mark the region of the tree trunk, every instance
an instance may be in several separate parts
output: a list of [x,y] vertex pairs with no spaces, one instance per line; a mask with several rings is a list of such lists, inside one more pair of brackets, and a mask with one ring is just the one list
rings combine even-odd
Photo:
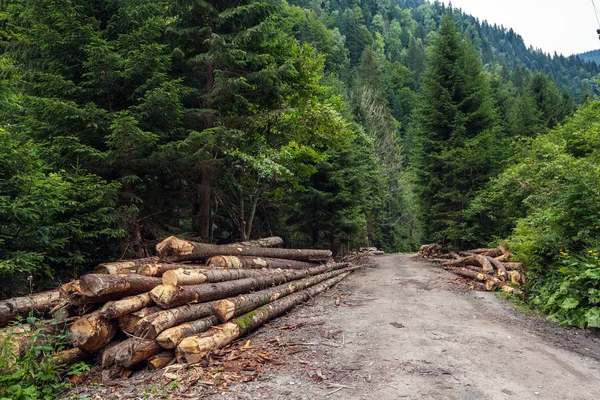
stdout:
[[499,261],[492,257],[488,256],[484,256],[496,269],[497,270],[497,274],[500,278],[500,279],[504,281],[508,279],[509,279],[508,273],[507,272],[502,262]]
[[476,254],[475,254],[456,260],[454,260],[443,263],[443,266],[458,267],[468,265],[477,265],[482,267],[482,272],[486,273],[493,273],[494,271],[493,266],[488,259],[483,256]]
[[281,259],[271,258],[266,258],[246,256],[213,256],[208,260],[207,264],[209,268],[234,268],[257,269],[267,268],[278,269],[303,269],[313,267],[319,263],[307,261],[301,261]]
[[107,369],[110,367],[114,366],[115,362],[116,354],[120,349],[119,345],[125,340],[119,339],[120,340],[115,340],[110,343],[103,349],[99,358],[101,365],[103,369]]
[[498,257],[504,254],[505,250],[503,247],[499,246],[498,248],[487,248],[475,249],[466,251],[466,253],[479,255],[493,257]]
[[521,270],[523,266],[522,263],[518,262],[505,262],[504,265],[505,269],[509,271],[516,270]]
[[150,305],[152,302],[148,292],[135,296],[128,297],[115,301],[111,301],[105,304],[100,311],[100,316],[107,319],[117,318],[140,310]]
[[214,316],[209,316],[209,317],[182,324],[165,330],[158,335],[156,339],[159,344],[164,348],[169,349],[175,349],[184,338],[192,336],[204,332],[214,326],[219,324],[219,319]]
[[478,272],[465,268],[454,268],[450,271],[458,275],[476,280],[486,282],[484,281],[488,280],[488,275],[480,271]]
[[233,243],[236,245],[247,247],[255,247],[276,248],[283,247],[284,243],[283,238],[276,236],[270,237],[253,240],[241,242]]
[[146,339],[153,339],[166,329],[179,325],[185,322],[191,321],[206,317],[213,314],[209,303],[191,304],[160,311],[152,315],[148,316],[140,321],[135,332],[136,336]]
[[148,361],[148,370],[157,370],[161,369],[165,367],[175,360],[175,354],[171,351],[164,351],[152,357]]
[[147,257],[134,260],[126,260],[118,261],[110,263],[106,263],[100,264],[96,267],[95,272],[101,274],[117,274],[132,273],[136,272],[137,268],[142,265],[147,264],[155,263],[159,262],[159,257]]
[[198,269],[200,270],[208,268],[203,264],[189,264],[167,263],[155,263],[153,264],[146,264],[142,265],[137,269],[137,273],[146,276],[161,277],[164,273],[168,271],[182,268],[194,270]]
[[119,326],[122,331],[131,335],[135,334],[140,322],[144,319],[161,311],[160,307],[147,307],[138,311],[128,314],[119,317]]
[[27,296],[13,298],[2,301],[0,301],[0,327],[5,326],[20,316],[25,317],[32,312],[42,315],[49,311],[61,303],[61,296],[58,290],[54,290],[37,293]]
[[162,283],[162,279],[154,277],[150,277],[138,274],[120,275],[96,274],[89,274],[81,277],[80,282],[81,292],[88,297],[101,296],[112,294],[120,294],[123,296],[130,296],[140,294],[151,290]]
[[312,297],[326,290],[346,277],[351,272],[347,272],[316,285],[268,304],[224,324],[217,326],[202,334],[191,336],[182,340],[178,346],[176,352],[178,360],[182,362],[193,363],[199,362],[209,351],[222,348],[245,334],[289,310],[299,303],[306,301]]
[[208,242],[210,239],[210,221],[211,215],[210,211],[211,201],[211,191],[213,170],[213,166],[210,164],[205,164],[201,166],[201,175],[199,188],[200,204],[198,219],[198,233],[201,239],[202,240]]
[[228,299],[214,301],[211,305],[213,312],[223,323],[233,318],[239,316],[252,310],[293,293],[299,291],[346,272],[355,270],[358,267],[349,267],[342,269],[333,271],[288,283],[271,288],[265,289],[257,292]]
[[168,271],[163,275],[162,280],[163,284],[172,285],[199,285],[207,282],[212,283],[236,280],[245,278],[258,277],[271,274],[281,273],[281,271],[267,270],[253,270],[233,269],[229,270],[225,269],[216,269],[200,271],[201,270],[196,270],[178,269],[180,270]]
[[136,338],[130,338],[117,345],[118,348],[115,354],[115,364],[124,368],[128,368],[163,352],[163,348],[154,340],[143,340]]
[[95,312],[77,319],[70,329],[71,334],[71,338],[73,345],[87,352],[94,352],[106,346],[111,340],[117,332],[117,326],[116,321],[106,319],[100,317],[98,312]]
[[265,275],[225,282],[186,286],[162,285],[158,286],[150,292],[153,301],[161,307],[167,309],[190,303],[201,303],[233,296],[251,291],[263,289],[268,287],[303,278],[316,275],[333,270],[345,267],[348,264],[330,264],[303,270],[288,271],[280,273],[265,274]]
[[217,255],[241,255],[280,258],[298,260],[323,259],[327,259],[332,256],[331,251],[325,250],[299,249],[283,249],[271,248],[247,247],[232,245],[226,245],[222,246],[184,241],[172,236],[157,244],[157,249],[161,258],[176,262],[183,261],[199,261]]

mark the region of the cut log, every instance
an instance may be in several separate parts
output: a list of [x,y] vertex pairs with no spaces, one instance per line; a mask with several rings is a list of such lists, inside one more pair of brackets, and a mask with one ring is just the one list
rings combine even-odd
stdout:
[[127,368],[139,363],[159,354],[165,350],[154,340],[144,340],[136,338],[130,338],[120,343],[115,354],[115,364],[122,367]]
[[162,309],[158,307],[148,307],[132,313],[124,315],[119,318],[119,327],[122,331],[132,335],[134,335],[140,323],[143,319],[162,311]]
[[510,271],[513,270],[522,270],[523,266],[522,263],[518,262],[506,262],[504,263],[503,263],[506,270]]
[[212,314],[211,306],[207,303],[191,304],[166,310],[162,310],[154,314],[148,316],[140,320],[135,331],[135,336],[146,339],[154,339],[162,332],[167,329],[189,321],[197,320],[208,316]]
[[120,349],[119,345],[125,340],[122,339],[118,339],[112,341],[103,349],[99,358],[102,368],[106,370],[107,369],[115,365],[116,354]]
[[101,296],[112,294],[120,294],[123,296],[130,296],[140,294],[149,291],[163,282],[160,278],[152,277],[136,274],[113,275],[103,274],[89,274],[81,277],[80,282],[80,288],[82,293],[88,297]]
[[175,360],[175,354],[171,351],[164,351],[152,357],[148,361],[148,370],[157,370],[161,369],[165,367]]
[[355,269],[358,267],[349,267],[339,270],[337,270],[288,283],[249,294],[246,294],[233,298],[214,301],[211,305],[213,312],[223,323],[233,318],[239,316],[259,307],[298,291],[314,285],[338,275]]
[[194,270],[198,270],[207,269],[206,265],[202,264],[192,264],[170,263],[154,263],[152,264],[145,264],[138,267],[137,272],[139,274],[149,276],[158,277],[162,276],[166,272],[172,270],[181,269],[179,268]]
[[333,286],[346,277],[351,272],[347,272],[301,291],[282,298],[266,305],[224,324],[212,328],[208,331],[201,334],[188,337],[182,340],[178,346],[176,354],[179,361],[190,363],[195,363],[200,361],[209,351],[221,348],[232,342],[236,339],[276,317],[289,310],[299,303],[303,302]]
[[259,247],[268,248],[283,247],[284,243],[283,238],[276,236],[270,237],[247,241],[234,243],[237,245],[248,247]]
[[176,326],[168,329],[162,332],[157,336],[156,340],[163,348],[170,349],[175,349],[184,338],[192,336],[204,332],[214,326],[219,324],[219,319],[215,316],[209,316],[211,317],[204,318]]
[[495,257],[496,259],[497,260],[501,262],[509,262],[512,256],[511,253],[507,252],[497,257]]
[[134,260],[126,260],[118,261],[110,263],[106,263],[100,264],[96,267],[95,272],[101,274],[124,274],[135,273],[140,265],[146,264],[150,264],[159,262],[159,257],[148,257]]
[[507,293],[515,294],[516,295],[521,296],[524,294],[522,290],[519,289],[508,285],[503,285],[505,286],[502,286],[501,290]]
[[52,364],[56,366],[66,367],[74,364],[78,362],[85,361],[91,357],[91,354],[79,348],[75,347],[75,348],[68,349],[58,352],[51,357]]
[[525,278],[523,274],[521,272],[517,271],[508,271],[509,278],[511,283],[520,284],[518,285],[525,283]]
[[487,292],[488,291],[493,291],[501,287],[503,287],[504,283],[499,279],[495,277],[493,277],[486,280],[485,284]]
[[266,270],[222,269],[200,270],[179,269],[177,270],[167,271],[162,277],[162,284],[181,286],[190,285],[197,285],[205,283],[213,283],[229,281],[247,278],[258,277],[275,273],[283,273],[279,270]]
[[254,256],[263,257],[280,258],[298,260],[308,260],[315,259],[319,260],[331,258],[332,254],[329,250],[267,248],[257,247],[247,247],[236,245],[225,245],[223,246],[183,241],[172,236],[157,245],[157,249],[162,259],[174,262],[204,260],[213,256],[220,255]]
[[123,294],[117,293],[113,293],[101,296],[88,296],[83,293],[81,287],[80,280],[75,280],[62,285],[59,289],[60,295],[63,300],[74,306],[81,306],[89,304],[104,303],[108,301],[123,299]]
[[502,262],[499,261],[492,257],[488,256],[482,256],[484,257],[489,261],[492,266],[496,268],[497,272],[497,274],[500,278],[503,281],[507,281],[505,280],[510,279],[506,270]]
[[105,304],[100,311],[100,316],[108,319],[117,318],[140,310],[152,304],[152,301],[148,292],[133,296],[127,297],[121,300],[111,301]]
[[208,260],[207,265],[210,268],[234,268],[257,269],[265,268],[280,269],[304,269],[316,266],[315,262],[291,260],[272,258],[266,258],[246,256],[219,256],[221,255],[212,257]]
[[[345,263],[325,265],[304,270],[294,270],[225,282],[217,283],[207,283],[199,285],[182,286],[166,285],[162,285],[158,286],[149,293],[156,304],[165,309],[171,308],[191,303],[201,303],[234,296],[256,290],[260,290],[268,287],[303,278],[346,267]],[[229,272],[244,271],[249,272],[252,270],[231,270],[223,272]]]
[[54,290],[37,293],[27,296],[13,298],[2,301],[0,301],[0,327],[5,326],[19,317],[26,317],[32,312],[37,315],[42,315],[48,312],[53,308],[60,304],[61,300],[60,294],[58,290]]
[[455,267],[460,267],[468,265],[477,265],[481,267],[483,272],[487,274],[494,272],[494,268],[490,261],[486,257],[476,254],[472,254],[472,255],[455,260],[445,262],[442,266]]
[[488,280],[488,276],[490,278],[492,277],[480,271],[478,272],[465,268],[454,268],[450,270],[450,271],[458,275],[480,281],[484,282]]
[[87,352],[93,352],[99,350],[107,345],[114,336],[117,331],[117,326],[116,321],[103,318],[100,317],[98,312],[95,312],[77,319],[70,329],[71,334],[71,338],[73,345]]
[[504,252],[505,251],[503,247],[500,247],[496,248],[486,248],[474,249],[466,251],[466,253],[479,255],[493,257],[497,257],[501,256]]

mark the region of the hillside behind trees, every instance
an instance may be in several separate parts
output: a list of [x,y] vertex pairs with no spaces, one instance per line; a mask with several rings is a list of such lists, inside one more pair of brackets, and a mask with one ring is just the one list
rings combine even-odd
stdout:
[[[549,241],[544,249],[523,245],[549,233],[541,228],[536,217],[560,206],[539,201],[538,185],[524,178],[523,159],[534,163],[546,157],[535,153],[545,146],[563,146],[557,139],[567,126],[593,126],[598,65],[575,56],[550,55],[526,46],[517,32],[484,22],[442,4],[413,0],[340,0],[148,1],[8,0],[0,3],[0,265],[0,276],[11,284],[3,285],[2,296],[17,294],[26,275],[43,277],[45,286],[82,272],[101,260],[148,255],[157,241],[171,234],[216,243],[280,234],[290,246],[331,248],[334,252],[360,245],[373,245],[389,251],[414,251],[422,242],[435,240],[454,247],[476,246],[511,238],[523,259],[542,269],[548,254],[590,255],[595,227],[565,231],[569,241]],[[578,315],[575,325],[593,324],[594,300],[567,300]],[[562,149],[588,161],[586,138]],[[559,185],[575,189],[583,174],[565,180],[554,170]],[[542,285],[556,285],[555,276],[537,273]],[[558,218],[555,229],[563,229],[569,220]],[[552,186],[545,173],[540,187]]]

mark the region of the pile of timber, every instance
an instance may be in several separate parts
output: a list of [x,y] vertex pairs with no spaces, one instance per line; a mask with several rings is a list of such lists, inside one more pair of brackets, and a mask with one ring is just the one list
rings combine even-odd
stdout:
[[[68,330],[73,347],[53,356],[56,364],[67,365],[78,361],[96,359],[103,369],[103,378],[110,378],[129,375],[132,369],[147,365],[150,369],[158,369],[175,362],[195,363],[210,353],[225,346],[263,324],[338,283],[358,267],[348,262],[334,263],[331,252],[326,250],[276,248],[282,244],[280,237],[220,246],[193,242],[170,237],[157,245],[158,257],[121,261],[99,265],[94,273],[85,275],[52,291],[0,302],[0,327],[32,312],[51,314],[53,324],[47,323],[48,329],[61,319],[63,328]],[[34,329],[26,324],[0,329],[0,340],[8,338],[14,345],[13,356],[18,358],[29,341],[23,339]]]
[[[435,244],[422,245],[417,257],[440,263],[443,268],[460,276],[471,280],[471,287],[476,290],[489,291],[500,290],[521,295],[522,291],[518,287],[526,281],[522,268],[522,264],[518,262],[511,262],[511,254],[505,247],[473,249],[462,252],[456,252],[444,251],[440,244]],[[439,256],[444,254],[448,258],[443,258]]]

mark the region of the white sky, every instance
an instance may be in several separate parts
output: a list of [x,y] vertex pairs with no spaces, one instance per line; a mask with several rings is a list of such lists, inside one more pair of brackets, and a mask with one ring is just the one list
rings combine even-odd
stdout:
[[[555,51],[566,56],[600,48],[600,41],[595,31],[599,28],[591,0],[451,0],[453,7],[462,9],[466,13],[478,17],[481,21],[486,20],[493,24],[504,25],[507,29],[512,27],[515,32],[522,36],[527,46],[531,45],[535,48],[541,48],[544,52],[553,54]],[[599,10],[600,10],[600,0],[594,0]],[[447,5],[451,1],[441,0]]]

